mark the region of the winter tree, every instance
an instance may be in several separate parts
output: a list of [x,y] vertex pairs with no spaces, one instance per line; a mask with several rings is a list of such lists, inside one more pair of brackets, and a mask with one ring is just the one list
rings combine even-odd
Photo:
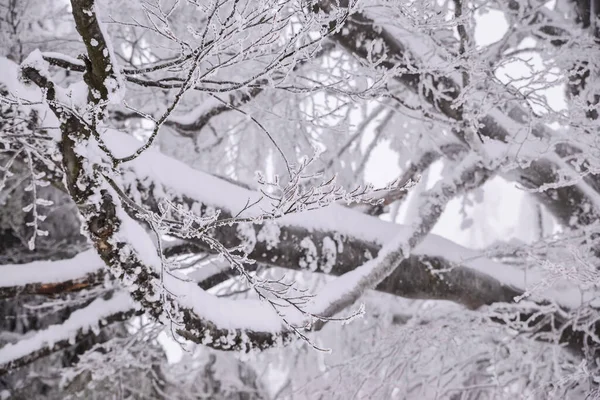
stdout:
[[600,0],[491,0],[133,0],[0,0],[0,399],[326,399],[591,399],[600,397],[600,304],[596,298],[600,281],[600,151],[598,143],[600,88]]

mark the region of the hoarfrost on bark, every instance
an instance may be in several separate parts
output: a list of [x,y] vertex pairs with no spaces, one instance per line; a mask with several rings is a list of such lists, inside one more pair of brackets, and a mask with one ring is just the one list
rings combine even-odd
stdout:
[[313,241],[308,237],[304,237],[300,243],[300,246],[302,250],[303,256],[300,260],[300,267],[306,269],[310,271],[316,271],[319,266],[318,261],[318,257],[317,248]]
[[328,236],[323,239],[322,246],[322,253],[323,261],[321,267],[322,272],[326,273],[330,273],[333,267],[336,263],[338,249],[336,245],[335,241]]
[[267,250],[277,247],[280,241],[280,234],[281,234],[279,226],[274,222],[265,222],[256,237],[257,241],[265,242],[267,246]]

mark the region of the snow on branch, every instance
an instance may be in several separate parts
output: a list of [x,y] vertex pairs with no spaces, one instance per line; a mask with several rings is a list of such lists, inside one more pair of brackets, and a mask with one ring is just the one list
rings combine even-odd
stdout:
[[55,261],[36,261],[28,264],[0,265],[0,298],[6,298],[21,294],[56,294],[64,292],[80,290],[103,282],[103,263],[94,250],[90,249],[83,252],[70,259]]
[[84,79],[89,88],[88,103],[93,104],[109,101],[117,103],[123,98],[125,87],[113,50],[112,45],[103,25],[98,19],[95,0],[71,0],[72,13],[75,20],[76,28],[84,43],[87,51],[87,56],[82,56],[86,68]]
[[[113,174],[114,156],[109,154],[97,130],[102,117],[87,123],[76,114],[56,103],[57,89],[48,77],[42,61],[38,57],[27,60],[24,70],[25,75],[43,89],[50,108],[61,121],[63,163],[68,190],[78,206],[88,237],[109,269],[131,293],[133,299],[152,316],[163,323],[172,325],[172,330],[187,338],[220,349],[247,350],[252,347],[264,348],[275,345],[289,337],[289,331],[282,329],[280,319],[262,303],[247,305],[237,302],[233,307],[207,294],[193,282],[188,281],[165,269],[160,248],[156,249],[144,230],[125,213],[117,189],[107,174]],[[96,107],[99,116],[105,107],[101,100],[105,100],[109,94],[108,81],[115,78],[109,72],[113,70],[110,52],[105,41],[105,36],[96,18],[93,1],[83,2],[73,0],[72,5],[77,28],[86,43],[90,59],[84,79],[88,87],[88,106]],[[135,157],[143,153],[138,150]]]
[[[141,228],[125,214],[116,186],[104,171],[111,171],[111,161],[115,156],[107,157],[101,154],[107,150],[105,140],[99,141],[98,123],[86,124],[79,117],[54,104],[55,87],[36,64],[28,63],[25,73],[40,86],[47,89],[46,96],[54,113],[62,120],[63,158],[69,191],[78,204],[89,237],[109,269],[131,292],[134,299],[155,318],[164,323],[174,325],[174,330],[184,337],[221,349],[247,349],[252,346],[262,348],[274,345],[289,337],[290,329],[298,335],[303,336],[293,324],[288,323],[274,302],[263,294],[259,293],[282,319],[286,328],[258,304],[246,308],[240,302],[233,307],[224,307],[211,296],[206,294],[195,284],[166,270],[161,258],[156,257],[157,250]],[[104,73],[93,72],[102,66],[93,63],[104,63],[103,71],[110,71],[112,66],[109,52],[101,57],[89,48],[106,47],[91,2],[86,10],[81,9],[82,5],[74,1],[73,5],[76,24],[88,46],[89,57],[94,59],[86,81],[89,88],[88,103],[103,107],[93,95],[100,85],[105,85],[107,77]],[[318,191],[296,192],[299,180],[308,163],[300,165],[290,184],[283,191],[274,212],[277,216],[296,211],[295,204],[301,204],[303,208],[322,205],[321,202],[332,197],[354,200],[355,194],[341,192],[329,182],[324,183]],[[224,247],[221,251],[243,274],[242,259],[232,256]],[[282,300],[277,290],[268,289],[268,294]],[[90,23],[93,32],[82,33]],[[135,158],[143,154],[137,149]],[[212,246],[220,247],[218,242],[213,242]],[[148,223],[157,223],[148,217]],[[229,310],[225,315],[221,310]]]
[[[338,254],[331,273],[340,274],[367,260],[362,257],[366,249],[374,255],[387,239],[396,235],[398,231],[406,228],[379,220],[339,205],[333,204],[328,207],[285,216],[278,220],[279,238],[288,237],[287,241],[280,240],[282,248],[267,248],[265,243],[259,240],[248,257],[270,265],[289,267],[297,264],[302,257],[300,241],[307,236],[313,236],[312,242],[319,244],[326,237],[343,237],[343,249]],[[187,204],[192,208],[199,204],[220,210],[222,217],[232,217],[249,204],[260,200],[261,194],[233,184],[192,168],[153,149],[149,149],[130,164],[122,177],[115,178],[133,198],[139,199],[156,212],[161,195]],[[430,235],[414,250],[418,256],[447,258],[450,262],[477,269],[490,265],[498,265],[482,270],[506,283],[519,287],[523,284],[522,278],[510,278],[511,274],[500,273],[509,269],[487,260],[480,255],[434,235]],[[108,148],[117,155],[126,154],[139,147],[139,142],[131,136],[112,129],[103,131],[103,138]],[[227,226],[220,226],[214,233],[216,239],[230,247],[239,245],[238,236]],[[240,216],[255,217],[259,215],[257,207],[245,210]],[[520,272],[514,271],[515,276],[519,276]],[[212,190],[202,190],[209,186]]]
[[455,173],[449,181],[443,181],[430,190],[422,194],[419,200],[418,208],[419,215],[408,230],[396,236],[384,245],[375,259],[368,262],[335,280],[323,290],[326,300],[317,297],[313,306],[320,310],[325,319],[341,311],[357,300],[366,289],[374,288],[393,272],[425,238],[437,222],[448,202],[457,195],[467,190],[471,190],[483,184],[493,173],[482,166],[481,160],[476,157],[467,157],[456,169]]
[[125,320],[133,315],[132,302],[127,293],[117,292],[108,299],[98,298],[84,308],[74,311],[67,320],[60,324],[53,325],[43,330],[38,331],[14,344],[8,344],[0,349],[0,376],[13,369],[18,368],[61,348],[65,348],[73,345],[90,331],[96,333],[102,326],[113,322]]
[[[333,203],[326,209],[316,209],[298,214],[289,214],[278,220],[277,246],[267,248],[267,243],[259,240],[248,257],[268,265],[299,268],[305,256],[299,243],[308,236],[317,246],[318,255],[322,252],[321,243],[334,238],[337,243],[337,254],[328,261],[319,255],[317,267],[336,275],[343,274],[368,259],[364,254],[375,254],[383,242],[403,228],[358,213]],[[261,193],[253,192],[193,169],[150,148],[127,166],[131,171],[118,180],[131,195],[144,201],[149,208],[157,212],[156,205],[161,201],[154,196],[161,193],[193,207],[199,203],[221,210],[222,217],[231,218],[246,206],[247,202],[253,202],[261,197]],[[109,149],[118,155],[120,151],[126,153],[139,146],[139,142],[132,137],[114,130],[106,130],[103,134],[104,141]],[[440,246],[435,244],[416,251],[421,255],[411,258],[411,268],[406,273],[406,278],[394,282],[407,282],[408,276],[416,274],[415,267],[425,271],[437,261],[427,261],[428,257],[444,257],[440,252],[427,254]],[[414,281],[415,287],[387,283],[384,290],[397,295],[426,297],[427,290],[423,291],[427,286]],[[221,225],[211,233],[220,242],[230,249],[239,246],[239,238],[235,230],[227,225]],[[480,295],[473,293],[474,297],[456,296],[451,289],[453,279],[448,278],[446,290],[431,292],[431,295],[444,297],[443,293],[474,308],[483,301],[475,299]],[[450,253],[459,256],[451,262],[461,263],[462,259],[473,258],[473,253],[461,248]],[[242,215],[246,217],[257,216],[254,208],[245,211]],[[230,278],[227,273],[215,278],[217,283]],[[260,226],[255,234],[260,238]],[[210,191],[201,190],[205,187],[212,187]],[[467,274],[476,272],[467,268]],[[188,185],[190,180],[197,184]],[[202,248],[202,241],[197,242]],[[507,298],[502,295],[498,298]]]
[[[496,280],[508,287],[524,288],[524,278],[523,273],[507,265],[500,264],[487,259],[477,252],[467,249],[435,235],[428,235],[415,250],[403,269],[399,269],[392,275],[398,279],[384,281],[380,287],[386,292],[406,297],[448,299],[459,302],[473,309],[493,301],[495,292],[499,302],[511,299],[511,295],[502,294],[504,289],[490,290],[491,287],[497,287]],[[286,215],[277,221],[279,232],[276,238],[278,245],[270,248],[263,240],[258,240],[248,257],[263,264],[295,269],[299,268],[305,256],[300,242],[307,238],[317,245],[317,271],[323,271],[322,243],[327,238],[333,238],[338,244],[338,251],[329,274],[340,275],[367,261],[365,254],[377,254],[382,243],[408,228],[377,219],[336,204],[331,203],[330,207]],[[220,211],[223,218],[231,218],[245,208],[248,203],[255,203],[262,195],[192,168],[153,149],[149,149],[128,165],[124,175],[115,179],[122,185],[128,196],[140,200],[147,208],[158,212],[157,204],[164,198],[187,205],[191,210],[201,206]],[[139,142],[131,136],[108,128],[103,134],[104,141],[110,150],[116,154],[127,154],[139,147]],[[236,229],[223,224],[211,233],[215,239],[229,248],[237,247],[241,242]],[[439,282],[428,279],[430,265],[435,265],[446,264],[439,268],[447,271]],[[473,282],[489,281],[487,292],[475,291],[468,286],[469,276]],[[256,218],[258,207],[245,210],[240,216]],[[255,226],[253,235],[260,237],[260,226]],[[211,250],[200,241],[193,241],[203,249]],[[561,299],[563,295],[555,293],[550,295]],[[221,279],[230,279],[227,272]],[[528,282],[535,282],[530,274]],[[207,186],[212,190],[203,190]],[[420,279],[410,279],[416,276]]]
[[[140,226],[129,218],[124,211],[125,198],[117,190],[113,180],[116,152],[109,148],[108,131],[104,131],[100,119],[88,123],[55,103],[56,88],[38,65],[29,63],[24,70],[27,76],[46,91],[46,98],[51,108],[62,122],[63,160],[68,189],[79,207],[88,236],[111,272],[121,281],[140,305],[153,317],[166,324],[171,324],[174,331],[187,338],[220,349],[233,349],[246,350],[251,347],[266,348],[288,340],[290,333],[277,317],[278,312],[269,312],[259,303],[230,305],[216,300],[192,283],[166,269],[161,256],[163,252],[157,249]],[[397,248],[384,256],[379,268],[368,268],[355,274],[363,277],[344,286],[339,299],[332,299],[321,317],[326,318],[339,310],[338,305],[353,301],[368,287],[381,283],[417,245],[423,241],[439,217],[447,201],[461,191],[481,185],[492,174],[480,161],[467,158],[452,182],[443,183],[426,193],[418,220],[406,232],[396,244]],[[275,200],[276,206],[297,204],[298,194],[307,201],[299,204],[320,205],[320,196],[332,194],[337,200],[345,197],[329,190],[330,182],[325,182],[322,188],[325,192],[286,192],[286,187]],[[107,77],[100,73],[93,74],[97,65],[88,67],[86,82],[89,87],[88,103],[102,110],[105,106],[94,95],[95,85],[107,85]],[[324,218],[311,227],[328,227],[343,231],[339,221]],[[195,191],[217,193],[220,201],[225,193],[212,186],[201,185],[196,182]],[[283,224],[304,219],[305,215],[292,214],[286,215],[289,209],[281,210]],[[85,29],[90,8],[75,18],[80,31]],[[354,220],[343,222],[359,237],[366,234],[356,232],[365,228]],[[143,151],[136,150],[136,156],[130,160],[137,164],[149,151],[143,145]],[[231,254],[208,236],[204,238],[226,256]],[[110,71],[112,64],[109,54],[100,59],[104,64],[104,71]],[[167,183],[174,173],[163,164],[153,164],[168,174]],[[103,36],[92,33],[88,42],[103,40]],[[228,260],[234,264],[246,262],[245,258],[232,258]],[[444,110],[448,108],[436,100],[436,106]],[[243,197],[232,196],[234,202],[239,202]],[[207,219],[207,227],[216,220]],[[204,222],[200,220],[199,227],[202,232]],[[123,142],[119,142],[120,151],[124,150]],[[238,311],[223,313],[223,310],[231,311],[233,307]],[[82,5],[74,1],[74,8]],[[148,217],[147,222],[157,222]]]
[[[168,158],[155,151],[150,149],[133,162],[131,166],[140,180],[148,182],[145,177],[152,177],[155,183],[160,182],[167,186],[178,188],[184,193],[213,204],[223,204],[224,210],[239,210],[244,208],[248,198],[260,195],[230,184],[208,175],[189,169],[182,164]],[[287,215],[280,220],[284,226],[303,229],[307,233],[313,233],[328,229],[360,239],[383,243],[389,238],[391,232],[403,229],[392,224],[388,224],[373,218],[337,205],[332,205],[327,209],[318,209],[299,214],[293,214]],[[508,272],[504,266],[500,267],[491,262],[476,258],[473,253],[464,249],[457,251],[456,246],[439,238],[428,236],[429,239],[425,239],[421,247],[425,254],[446,256],[451,255],[458,264],[474,255],[469,264],[472,268],[500,277],[503,282],[515,282],[517,287],[522,285],[522,274],[516,271]],[[497,297],[489,297],[481,303],[465,297],[465,293],[456,293],[456,291],[448,290],[440,296],[437,285],[431,295],[434,298],[452,298],[474,307],[478,304],[488,304],[499,299],[506,301],[511,299],[516,292],[509,290],[505,292],[509,287],[500,285],[500,291]],[[380,285],[383,290],[397,294],[399,290],[405,290],[408,294],[417,292],[420,299],[423,295],[422,288],[429,290],[427,283],[429,278],[422,282],[415,282],[414,287],[398,286],[391,285],[384,280]],[[451,268],[448,277],[456,276],[461,287],[469,287],[464,276],[482,277],[480,272],[467,269]],[[106,131],[107,144],[113,141],[126,151],[127,141],[136,140],[114,131]],[[259,332],[254,332],[249,338],[258,341],[260,347],[273,344],[272,335]],[[233,333],[233,342],[226,343],[225,348],[245,348],[244,342],[238,342],[243,332]],[[130,253],[125,259],[124,267],[129,264],[130,271],[138,271],[138,267],[144,266],[139,260],[130,258]],[[151,301],[146,303],[151,315],[159,316],[165,302],[154,305]],[[172,177],[196,176],[197,185],[190,186],[185,180],[181,180],[181,185]],[[189,324],[197,321],[193,312],[188,310],[184,312]],[[197,336],[192,335],[180,328],[179,333],[193,340],[198,340]],[[217,336],[231,334],[231,331],[216,331],[211,329],[210,332]],[[450,189],[443,186],[437,189],[444,197]],[[465,175],[461,178],[468,181],[478,176],[469,177],[468,169],[464,169]],[[211,187],[222,190],[206,192],[200,189],[204,187]],[[204,342],[223,349],[223,343]],[[441,285],[446,288],[452,285],[452,279]],[[479,178],[472,181],[474,185],[481,184]],[[413,259],[406,265],[410,266],[415,265]],[[344,268],[352,268],[351,264],[346,263]],[[397,277],[395,270],[390,277]],[[109,258],[121,260],[121,256]],[[107,196],[101,196],[102,200],[107,200]],[[104,245],[100,244],[100,249],[105,250]],[[204,329],[207,325],[200,325],[200,329]],[[113,217],[109,217],[102,220],[111,220]],[[179,282],[172,281],[176,287]],[[427,263],[421,265],[426,268]],[[172,174],[177,171],[182,173]],[[411,275],[406,275],[406,280]],[[107,186],[106,191],[111,190]],[[113,211],[107,215],[113,215]],[[124,235],[128,238],[132,235]],[[129,276],[135,278],[135,274]],[[208,328],[214,328],[210,324]],[[152,253],[143,252],[147,255]],[[112,198],[118,200],[114,195]],[[445,242],[443,246],[440,241]],[[424,244],[430,242],[429,246]],[[336,269],[331,272],[336,273]],[[402,282],[402,279],[396,280]],[[203,332],[199,330],[195,332]]]

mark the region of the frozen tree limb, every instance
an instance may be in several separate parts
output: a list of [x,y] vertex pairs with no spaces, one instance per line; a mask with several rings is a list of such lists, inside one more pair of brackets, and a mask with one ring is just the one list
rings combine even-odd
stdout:
[[[447,181],[442,181],[429,191],[423,193],[419,201],[418,216],[408,232],[399,235],[389,243],[385,245],[374,260],[368,262],[339,278],[330,285],[335,288],[326,287],[324,291],[335,296],[340,292],[339,297],[329,300],[327,305],[320,305],[316,308],[322,308],[322,315],[329,316],[335,315],[356,301],[366,289],[374,288],[399,267],[401,263],[430,232],[440,217],[448,201],[463,192],[477,188],[493,176],[493,172],[483,167],[480,160],[466,158],[462,164],[458,166],[456,174]],[[318,297],[316,302],[323,302]]]
[[[41,70],[38,61],[29,61],[23,70],[26,77],[45,90],[47,103],[61,121],[63,166],[68,190],[77,205],[89,238],[110,271],[122,281],[127,282],[126,286],[131,292],[132,297],[153,317],[165,323],[174,323],[178,325],[177,331],[188,339],[207,344],[219,349],[234,349],[243,350],[252,347],[263,348],[275,345],[290,334],[279,329],[273,332],[260,332],[231,320],[234,328],[220,327],[216,323],[198,315],[199,308],[194,309],[177,304],[179,300],[163,286],[163,280],[168,281],[173,288],[183,285],[192,288],[194,283],[177,282],[173,276],[160,274],[147,265],[148,254],[140,255],[139,244],[130,243],[132,233],[122,232],[125,222],[122,215],[120,200],[98,171],[99,165],[89,164],[88,158],[95,137],[99,137],[95,124],[89,125],[57,103],[57,89]],[[110,94],[106,86],[108,80],[118,82],[118,77],[114,75],[109,51],[97,51],[108,47],[97,20],[93,1],[80,1],[74,0],[72,4],[76,25],[88,47],[89,56],[92,62],[86,66],[86,83],[88,87],[88,105],[98,108],[95,115],[101,115],[104,106],[101,100],[108,100]],[[202,290],[196,287],[196,294],[201,296]]]
[[[31,283],[15,286],[4,286],[0,287],[0,299],[7,299],[22,295],[32,295],[55,296],[66,293],[70,293],[88,289],[101,285],[105,280],[105,276],[102,270],[97,272],[89,274],[77,279],[72,279],[54,283]],[[0,271],[3,269],[0,266]]]
[[121,292],[113,295],[108,299],[98,298],[86,307],[75,311],[62,323],[34,333],[14,344],[8,344],[0,349],[0,376],[12,370],[17,369],[49,354],[69,347],[85,338],[101,327],[115,322],[124,321],[132,317],[136,313],[131,307],[131,302],[127,294]]
[[29,294],[54,295],[86,289],[104,283],[104,277],[102,262],[92,249],[81,253],[71,259],[56,261],[36,261],[28,264],[6,265],[0,265],[0,275],[4,276],[0,281],[0,298],[8,298],[17,295]]

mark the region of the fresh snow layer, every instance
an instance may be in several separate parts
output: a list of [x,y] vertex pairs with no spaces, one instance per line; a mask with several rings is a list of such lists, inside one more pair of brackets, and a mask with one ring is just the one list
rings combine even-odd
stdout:
[[370,260],[358,267],[327,283],[311,301],[308,308],[311,313],[315,315],[322,315],[326,317],[331,317],[331,315],[324,315],[328,308],[337,302],[348,300],[352,302],[358,297],[365,288],[374,287],[393,271],[393,266],[395,265],[400,254],[409,254],[408,241],[410,238],[409,231],[398,233],[383,246],[376,258]]
[[132,300],[128,294],[124,292],[119,292],[114,294],[112,298],[108,300],[100,298],[96,299],[86,307],[73,312],[67,320],[60,324],[56,325],[52,325],[45,329],[36,332],[29,337],[22,339],[14,344],[8,344],[0,349],[0,365],[10,362],[47,347],[52,348],[55,343],[64,340],[74,340],[76,336],[79,332],[86,332],[90,329],[97,329],[99,321],[116,313],[130,310],[133,306]]
[[75,279],[83,278],[85,275],[96,272],[103,268],[104,264],[94,249],[90,249],[83,252],[70,259],[59,260],[55,261],[37,261],[25,264],[12,264],[0,266],[0,287],[22,286],[27,284],[40,283],[57,283]]
[[207,292],[199,287],[197,283],[184,275],[175,271],[169,272],[163,270],[162,261],[157,253],[156,247],[148,233],[144,230],[140,224],[133,220],[124,212],[122,208],[118,208],[117,214],[122,223],[119,230],[116,234],[118,240],[131,244],[144,264],[154,270],[160,277],[165,290],[175,295],[179,304],[194,311],[197,316],[214,323],[220,328],[231,329],[244,329],[256,331],[271,332],[277,333],[282,331],[282,322],[276,312],[268,303],[255,299],[238,299],[220,298]]

